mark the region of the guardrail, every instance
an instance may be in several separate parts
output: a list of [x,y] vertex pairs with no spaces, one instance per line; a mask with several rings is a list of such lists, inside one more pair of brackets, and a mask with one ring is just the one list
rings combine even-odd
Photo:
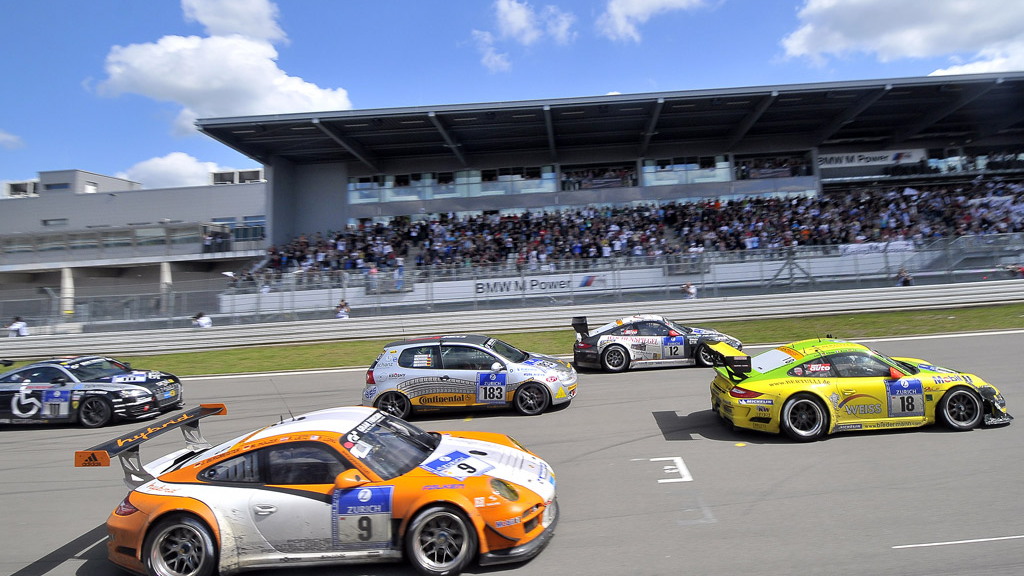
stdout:
[[18,360],[77,354],[142,355],[195,351],[265,345],[300,344],[342,340],[397,339],[448,332],[483,333],[568,329],[573,316],[586,316],[593,327],[622,316],[638,313],[659,314],[691,325],[712,325],[716,322],[849,313],[980,306],[1024,302],[1024,279],[947,285],[919,286],[712,298],[689,300],[678,299],[617,304],[583,305],[524,309],[514,308],[492,311],[468,311],[270,323],[214,327],[206,329],[188,328],[76,334],[38,335],[0,340],[0,357]]

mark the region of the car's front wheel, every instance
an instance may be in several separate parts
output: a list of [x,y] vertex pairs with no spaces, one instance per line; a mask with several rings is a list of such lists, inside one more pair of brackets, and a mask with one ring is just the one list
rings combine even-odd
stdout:
[[811,441],[821,438],[828,429],[828,416],[824,405],[814,395],[803,393],[798,393],[787,399],[782,408],[781,417],[781,428],[791,439],[804,442]]
[[607,372],[621,372],[628,369],[630,357],[628,351],[623,347],[619,345],[612,345],[605,348],[601,355],[601,359],[602,365]]
[[112,405],[109,400],[100,396],[88,396],[80,403],[78,416],[80,424],[85,428],[97,428],[105,426],[112,422],[114,414]]
[[982,398],[975,391],[963,386],[956,386],[947,391],[939,403],[937,410],[938,416],[944,424],[952,430],[961,431],[971,430],[980,424],[984,415]]
[[695,355],[696,364],[703,367],[709,367],[714,365],[714,358],[710,348],[705,344],[701,344],[698,348]]
[[415,569],[424,576],[454,576],[460,573],[475,557],[477,550],[477,535],[474,527],[462,512],[447,506],[435,506],[426,509],[418,514],[411,523],[405,535],[406,554]]
[[410,400],[404,395],[399,392],[393,391],[389,391],[382,394],[376,402],[376,407],[382,411],[402,419],[408,418],[412,410]]
[[540,414],[546,410],[550,402],[547,390],[538,384],[534,383],[527,383],[520,386],[517,390],[514,396],[514,405],[516,410],[521,414],[529,416]]
[[202,521],[190,516],[174,516],[159,522],[147,535],[143,545],[142,558],[149,576],[210,576],[217,571],[216,549],[210,531]]

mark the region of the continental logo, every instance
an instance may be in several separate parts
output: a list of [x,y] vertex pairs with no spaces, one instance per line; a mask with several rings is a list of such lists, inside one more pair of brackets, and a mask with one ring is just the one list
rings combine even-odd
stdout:
[[116,440],[117,446],[119,447],[139,441],[144,441],[148,440],[150,435],[160,432],[170,427],[173,427],[183,422],[194,418],[193,414],[185,413],[177,418],[166,421],[159,426],[153,426],[138,431],[132,436],[124,438],[120,438]]
[[419,405],[460,405],[475,402],[475,396],[466,394],[433,394],[431,395],[420,396],[417,400]]

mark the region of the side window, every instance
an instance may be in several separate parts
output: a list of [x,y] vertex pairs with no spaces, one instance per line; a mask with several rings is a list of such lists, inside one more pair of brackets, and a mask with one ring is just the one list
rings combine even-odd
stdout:
[[336,453],[325,447],[316,443],[292,443],[285,445],[267,448],[263,451],[267,457],[265,461],[267,469],[266,483],[277,485],[315,484],[333,484],[337,475],[344,471],[348,466],[344,464]]
[[890,367],[886,364],[868,354],[864,353],[850,352],[852,353],[835,354],[831,358],[840,377],[879,377],[888,378],[890,375]]
[[418,346],[405,349],[401,352],[398,362],[401,367],[406,368],[440,368],[440,351],[438,346]]
[[63,378],[70,381],[71,380],[68,375],[58,368],[49,366],[40,367],[23,370],[19,374],[24,382],[29,382],[38,384],[49,383],[58,378]]
[[622,326],[621,326],[611,332],[612,335],[629,336],[634,336],[639,335],[639,330],[637,324],[627,324]]
[[255,483],[260,481],[257,453],[251,452],[221,462],[208,467],[199,474],[200,479],[212,482]]
[[489,370],[491,365],[498,360],[489,354],[479,349],[466,346],[441,346],[442,361],[444,369],[463,370]]
[[657,322],[643,322],[638,324],[639,335],[644,336],[668,336],[668,328],[665,326]]
[[838,375],[832,363],[829,358],[814,358],[816,359],[795,366],[787,372],[788,375],[798,377],[818,378],[835,377]]

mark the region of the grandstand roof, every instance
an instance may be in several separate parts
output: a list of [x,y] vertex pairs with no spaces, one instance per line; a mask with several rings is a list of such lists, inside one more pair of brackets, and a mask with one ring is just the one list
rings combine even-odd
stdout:
[[1024,136],[1024,72],[785,85],[538,100],[203,119],[196,123],[202,132],[265,165],[276,156],[300,165],[330,162],[360,162],[378,173],[393,158],[453,159],[454,165],[471,166],[477,156],[516,151],[543,152],[555,163],[572,151],[605,149],[627,151],[634,157],[655,157],[660,149],[678,149],[679,142],[707,154],[785,152],[811,149],[844,151],[967,146],[1019,146]]

